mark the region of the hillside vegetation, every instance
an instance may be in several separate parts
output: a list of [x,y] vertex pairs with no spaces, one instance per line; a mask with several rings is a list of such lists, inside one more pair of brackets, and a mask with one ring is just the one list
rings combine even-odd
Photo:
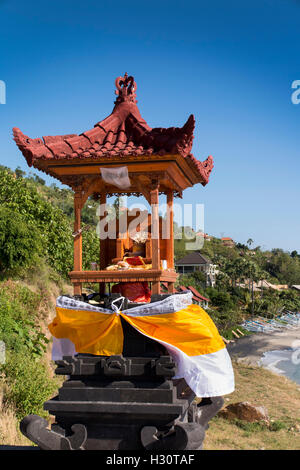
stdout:
[[[248,240],[249,246],[239,243],[232,247],[225,246],[219,238],[211,237],[211,241],[205,241],[201,253],[217,266],[218,272],[215,287],[206,287],[206,277],[201,271],[186,275],[180,275],[176,285],[190,285],[196,288],[201,294],[210,299],[209,312],[224,336],[231,340],[231,330],[245,319],[258,315],[271,318],[277,315],[281,310],[286,309],[294,311],[300,310],[300,293],[290,287],[294,284],[300,284],[300,257],[296,251],[290,253],[277,248],[270,251],[262,251],[259,246],[251,249],[252,240]],[[274,285],[287,285],[285,289],[279,290],[264,288],[255,291],[254,285],[262,280],[266,280]],[[178,260],[186,254],[184,249],[185,239],[175,241],[175,253]]]
[[[54,394],[58,386],[58,379],[54,376],[50,358],[50,337],[47,327],[55,312],[55,298],[62,293],[71,293],[67,275],[73,264],[73,194],[71,190],[59,188],[55,185],[47,186],[42,178],[35,175],[27,175],[18,168],[14,171],[0,166],[0,340],[6,344],[6,360],[0,367],[0,444],[19,444],[25,441],[17,429],[19,420],[27,414],[34,413],[48,417],[42,408],[43,403]],[[217,265],[220,270],[215,288],[207,288],[203,274],[197,273],[180,277],[178,283],[193,286],[210,299],[210,313],[223,335],[230,337],[232,328],[238,325],[246,317],[252,314],[274,315],[281,308],[300,309],[300,294],[290,289],[282,292],[272,291],[252,293],[251,282],[263,278],[278,284],[300,284],[300,260],[297,252],[288,253],[281,250],[263,251],[258,247],[252,249],[248,246],[238,244],[233,248],[224,247],[220,239],[212,238],[211,242],[206,242],[201,252]],[[83,267],[90,268],[90,262],[99,259],[99,242],[95,229],[97,222],[96,209],[98,203],[89,199],[82,212],[83,230]],[[258,385],[255,381],[255,372],[238,369],[242,381],[243,373],[252,377],[248,385],[256,393]],[[185,254],[184,239],[175,242],[175,254],[178,259]],[[213,423],[216,434],[229,431],[228,424],[219,420]],[[216,442],[209,433],[206,444],[216,449],[221,445],[229,446],[234,444]],[[245,288],[239,287],[241,282],[246,283]],[[270,394],[273,385],[270,380]],[[238,433],[246,431],[239,428]],[[176,231],[183,229],[175,226]]]

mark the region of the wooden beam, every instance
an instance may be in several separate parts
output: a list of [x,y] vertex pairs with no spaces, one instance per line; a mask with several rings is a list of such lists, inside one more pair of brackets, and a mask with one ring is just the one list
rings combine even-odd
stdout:
[[246,335],[242,332],[237,328],[236,327],[236,331],[242,336],[244,336]]
[[240,338],[238,334],[233,330],[231,330],[233,335],[237,338]]
[[172,293],[171,294],[175,293],[175,286],[174,288],[175,283],[173,282],[168,282],[168,293]]
[[[75,217],[74,226],[74,271],[82,271],[82,243],[81,220],[81,208],[82,204],[81,195],[81,190],[75,191],[74,200],[74,213]],[[74,284],[74,295],[81,295],[81,284]]]
[[151,204],[151,198],[150,191],[147,190],[147,189],[142,183],[138,177],[134,177],[136,178],[133,178],[133,182],[139,192],[141,192],[149,204]]
[[106,270],[100,271],[83,271],[77,272],[73,271],[68,274],[70,278],[72,283],[82,283],[89,282],[93,283],[106,282],[138,282],[147,281],[152,282],[156,281],[161,282],[175,283],[178,275],[174,272],[169,272],[160,270],[146,269],[129,269],[122,271],[123,270],[110,271]]
[[166,241],[167,245],[167,265],[169,269],[174,269],[174,236],[173,221],[174,217],[173,204],[173,191],[169,191],[167,194],[167,219],[166,223],[168,224],[167,231],[167,237]]
[[103,191],[104,187],[103,182],[100,176],[93,178],[89,178],[86,182],[83,188],[82,201],[82,209],[89,196],[91,196],[94,192],[98,192]]
[[[151,186],[150,193],[150,198],[152,214],[151,219],[151,229],[152,251],[152,266],[154,270],[160,270],[160,250],[159,227],[159,185],[158,181],[153,181]],[[160,282],[155,280],[152,284],[152,294],[160,294]]]
[[[106,267],[106,254],[107,240],[101,240],[100,238],[100,257],[99,262],[100,266],[100,270],[104,270]],[[106,204],[106,193],[102,192],[100,194],[100,205],[105,204]],[[99,290],[100,294],[104,294],[105,292],[105,283],[103,282],[99,284]],[[103,216],[100,216],[100,221],[105,217],[105,213]]]

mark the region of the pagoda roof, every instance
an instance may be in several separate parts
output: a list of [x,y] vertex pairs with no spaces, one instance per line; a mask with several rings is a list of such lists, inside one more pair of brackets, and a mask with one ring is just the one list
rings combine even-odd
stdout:
[[55,136],[47,136],[33,139],[27,136],[18,128],[13,128],[14,140],[26,159],[28,165],[51,174],[51,171],[47,171],[47,167],[55,162],[63,164],[64,160],[68,164],[73,160],[80,164],[88,161],[101,162],[118,157],[126,163],[126,157],[133,157],[137,162],[141,157],[144,161],[146,156],[181,155],[188,164],[199,183],[206,185],[213,167],[213,160],[210,155],[203,163],[196,159],[191,152],[194,135],[195,119],[191,114],[183,127],[151,128],[142,117],[137,106],[135,96],[136,84],[133,78],[126,75],[116,79],[116,92],[118,96],[112,113],[103,120],[95,124],[93,128],[79,134],[70,134]]

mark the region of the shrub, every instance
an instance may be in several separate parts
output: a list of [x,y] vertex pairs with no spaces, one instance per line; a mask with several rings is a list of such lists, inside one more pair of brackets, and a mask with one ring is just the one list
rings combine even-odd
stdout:
[[38,229],[24,220],[22,216],[16,212],[8,208],[0,207],[0,268],[2,271],[13,270],[23,267],[29,267],[35,263],[42,252],[42,240],[41,235]]
[[6,403],[14,406],[18,417],[21,418],[29,414],[39,414],[46,415],[42,407],[45,400],[49,399],[56,389],[57,385],[55,381],[50,379],[45,364],[40,360],[33,360],[30,354],[22,352],[10,352],[7,355],[7,359],[5,364],[1,368],[5,374],[7,387],[4,399]]
[[46,350],[47,339],[35,322],[36,315],[41,298],[40,295],[32,292],[27,287],[15,286],[12,290],[13,282],[7,282],[1,284],[0,307],[0,340],[4,341],[6,345],[6,349],[9,351],[29,353],[34,357],[41,356]]
[[[73,246],[71,233],[72,231],[69,220],[61,210],[53,206],[48,202],[37,192],[37,188],[28,181],[22,178],[15,178],[13,174],[6,170],[0,168],[0,206],[13,212],[3,214],[3,223],[6,223],[6,216],[10,220],[7,223],[13,224],[10,215],[17,214],[18,220],[21,224],[20,230],[24,230],[23,244],[25,244],[23,251],[25,252],[32,242],[31,249],[32,253],[36,247],[42,243],[42,254],[49,264],[60,273],[66,275],[72,266],[72,260]],[[17,258],[14,254],[17,244],[13,242],[12,237],[8,253],[4,253],[4,261],[9,262],[17,262]],[[11,227],[17,232],[17,222]],[[36,241],[39,233],[40,242]],[[23,262],[28,262],[26,258]]]
[[83,269],[87,269],[87,270],[91,269],[90,264],[92,262],[99,262],[99,255],[100,241],[95,229],[94,227],[89,230],[83,231],[82,236],[82,242],[83,264]]
[[226,311],[234,308],[234,304],[229,293],[225,291],[219,291],[216,289],[211,287],[206,289],[207,295],[208,293],[209,298],[214,306],[219,307]]
[[269,426],[269,430],[275,432],[279,431],[283,429],[287,429],[287,424],[279,420],[278,420],[271,422]]
[[0,368],[2,380],[5,384],[5,402],[16,409],[17,414],[21,417],[29,413],[42,413],[42,403],[52,394],[56,387],[56,382],[49,377],[47,369],[41,358],[46,350],[47,339],[37,324],[37,315],[41,301],[41,295],[34,292],[11,281],[1,282],[0,291],[0,340],[4,341],[6,348],[6,361]]

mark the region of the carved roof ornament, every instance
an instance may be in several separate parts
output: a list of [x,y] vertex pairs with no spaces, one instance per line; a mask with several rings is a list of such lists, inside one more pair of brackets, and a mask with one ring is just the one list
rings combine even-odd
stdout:
[[133,76],[128,76],[127,71],[123,77],[120,76],[116,78],[115,83],[116,89],[115,94],[118,95],[117,100],[116,98],[115,104],[123,102],[130,102],[137,103],[136,97],[136,93],[135,92],[137,88],[137,86]]

